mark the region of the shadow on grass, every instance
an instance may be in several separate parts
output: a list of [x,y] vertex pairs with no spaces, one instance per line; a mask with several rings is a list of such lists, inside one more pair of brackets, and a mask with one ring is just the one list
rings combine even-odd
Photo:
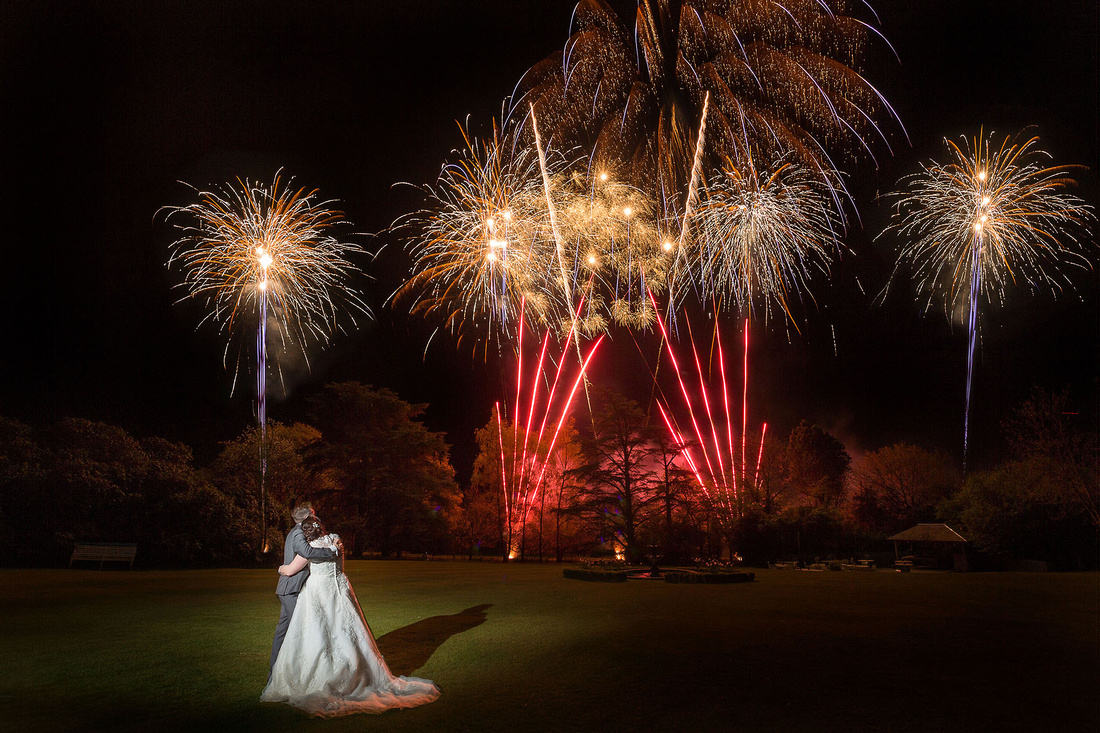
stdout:
[[448,639],[457,634],[470,630],[484,623],[487,617],[485,612],[493,604],[480,604],[455,614],[430,617],[390,632],[377,639],[377,645],[392,673],[399,676],[410,675],[425,664],[434,652]]

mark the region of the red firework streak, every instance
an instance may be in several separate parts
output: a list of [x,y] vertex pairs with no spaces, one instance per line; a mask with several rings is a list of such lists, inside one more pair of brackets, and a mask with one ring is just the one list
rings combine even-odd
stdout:
[[[719,521],[728,528],[741,512],[740,499],[745,488],[749,485],[747,457],[747,409],[749,322],[745,322],[740,448],[740,461],[737,455],[722,342],[717,322],[715,326],[715,338],[722,395],[721,406],[712,403],[706,375],[688,323],[689,336],[698,384],[698,395],[693,398],[656,303],[651,294],[657,320],[690,421],[690,430],[681,429],[667,400],[658,400],[658,407],[663,421],[673,440],[681,446],[684,459],[704,494],[716,508]],[[758,482],[767,426],[764,422],[752,482]]]
[[[519,334],[516,396],[512,423],[513,443],[510,460],[505,449],[503,421],[500,403],[496,403],[504,501],[506,518],[505,539],[509,559],[516,555],[530,511],[535,506],[547,469],[561,430],[591,361],[603,340],[603,336],[596,340],[583,358],[566,396],[562,399],[558,389],[569,361],[565,356],[574,332],[572,327],[560,346],[552,381],[547,377],[550,369],[546,367],[546,357],[551,338],[549,329],[544,335],[536,368],[530,373],[529,400],[523,400],[524,391],[522,305]],[[528,408],[525,417],[522,411],[523,405]],[[521,431],[523,435],[522,446],[519,440]],[[549,428],[549,443],[545,442]],[[544,387],[550,381],[549,390]]]

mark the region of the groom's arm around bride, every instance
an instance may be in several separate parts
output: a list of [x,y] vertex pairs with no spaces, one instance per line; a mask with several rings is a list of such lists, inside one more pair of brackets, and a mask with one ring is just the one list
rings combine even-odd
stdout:
[[[308,566],[301,571],[291,576],[280,575],[276,592],[280,601],[281,609],[274,636],[269,666],[273,667],[276,660],[292,616],[298,595],[309,576]],[[309,506],[301,506],[294,509],[291,514],[296,526],[288,533],[284,546],[284,564],[290,564],[298,554],[311,561],[335,561],[338,552],[330,548],[315,548],[307,542],[300,524],[314,514]]]

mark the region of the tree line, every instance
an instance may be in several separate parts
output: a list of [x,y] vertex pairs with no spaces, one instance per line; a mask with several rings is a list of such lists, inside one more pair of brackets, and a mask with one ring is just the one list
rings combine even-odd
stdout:
[[[265,444],[266,465],[261,498],[259,430],[254,427],[222,445],[210,464],[198,467],[189,446],[158,438],[136,438],[118,426],[72,417],[38,428],[0,416],[0,559],[7,564],[65,564],[75,541],[137,542],[140,564],[161,567],[251,563],[280,552],[291,506],[309,500],[354,556],[456,555],[537,561],[601,555],[639,564],[656,555],[666,564],[735,557],[754,565],[773,560],[847,557],[888,548],[885,538],[922,521],[947,521],[993,566],[1018,558],[1046,560],[1066,569],[1097,567],[1099,442],[1096,433],[1078,427],[1064,395],[1037,392],[1004,423],[1011,458],[991,469],[962,474],[949,455],[906,443],[885,446],[852,459],[839,439],[805,420],[784,436],[767,436],[751,476],[740,484],[734,500],[723,500],[684,464],[685,445],[676,445],[637,403],[613,392],[594,392],[593,409],[552,428],[557,439],[541,443],[495,413],[475,435],[478,451],[468,484],[457,484],[444,434],[428,430],[420,420],[427,405],[406,403],[390,390],[349,382],[328,385],[312,400],[309,423],[268,423]],[[520,461],[530,475],[520,508],[507,487]]]

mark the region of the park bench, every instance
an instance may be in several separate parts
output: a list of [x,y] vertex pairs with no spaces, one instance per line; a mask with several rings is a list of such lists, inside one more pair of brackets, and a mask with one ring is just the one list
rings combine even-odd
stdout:
[[83,561],[100,562],[99,569],[102,569],[105,562],[128,562],[131,570],[136,553],[137,547],[136,543],[115,543],[79,542],[74,544],[74,548],[70,561],[70,569],[74,561]]

